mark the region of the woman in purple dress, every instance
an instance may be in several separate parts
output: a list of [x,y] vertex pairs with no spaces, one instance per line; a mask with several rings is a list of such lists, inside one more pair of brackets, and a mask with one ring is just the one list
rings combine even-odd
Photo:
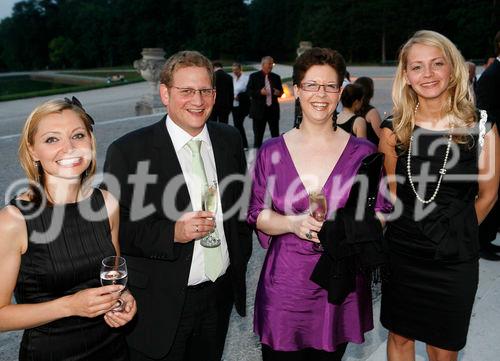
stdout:
[[294,66],[293,79],[298,108],[296,127],[278,138],[271,139],[262,146],[256,160],[248,220],[256,229],[261,245],[268,249],[257,290],[255,307],[254,328],[262,343],[263,360],[341,360],[348,342],[360,343],[364,342],[364,333],[373,328],[370,283],[362,276],[356,276],[355,287],[340,304],[328,303],[328,292],[311,281],[310,276],[322,253],[315,246],[319,241],[317,234],[323,223],[309,216],[308,193],[320,190],[325,194],[329,204],[328,215],[343,206],[347,200],[351,184],[363,158],[375,151],[375,146],[365,140],[356,138],[336,126],[335,111],[346,69],[342,56],[332,49],[314,48],[302,53]]

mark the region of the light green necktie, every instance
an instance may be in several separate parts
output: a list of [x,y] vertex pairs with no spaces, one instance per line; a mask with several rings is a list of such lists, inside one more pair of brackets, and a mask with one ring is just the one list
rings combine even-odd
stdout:
[[[192,153],[192,167],[194,175],[198,178],[198,190],[193,189],[193,196],[196,196],[201,201],[202,192],[201,185],[207,184],[207,179],[203,161],[200,152],[202,141],[193,139],[187,143]],[[205,274],[211,281],[215,282],[222,270],[222,265],[221,246],[211,248],[203,247],[204,251]],[[214,236],[218,236],[216,229]]]

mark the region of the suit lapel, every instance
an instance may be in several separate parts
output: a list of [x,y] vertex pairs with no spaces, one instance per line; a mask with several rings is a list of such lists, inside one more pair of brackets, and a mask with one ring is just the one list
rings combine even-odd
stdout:
[[[166,128],[166,115],[157,125],[154,133],[153,146],[155,150],[154,155],[157,159],[153,159],[153,164],[158,164],[159,176],[159,182],[162,192],[165,192],[165,187],[169,185],[170,180],[178,175],[182,175],[183,180],[182,185],[178,190],[176,201],[176,205],[177,209],[184,209],[191,203],[187,187],[178,158],[173,145],[171,137]],[[160,197],[164,195],[161,193]]]

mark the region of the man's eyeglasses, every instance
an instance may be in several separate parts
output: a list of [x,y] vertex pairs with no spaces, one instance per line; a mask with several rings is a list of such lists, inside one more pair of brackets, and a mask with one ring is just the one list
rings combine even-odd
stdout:
[[311,92],[315,92],[319,91],[320,87],[323,87],[325,92],[330,93],[337,93],[341,90],[339,85],[334,83],[326,84],[320,84],[313,82],[308,82],[300,84],[300,88],[305,91]]
[[199,92],[202,97],[210,97],[215,93],[215,89],[211,88],[200,89],[188,88],[179,87],[175,86],[170,86],[178,90],[180,95],[183,97],[187,98],[194,97],[197,92]]

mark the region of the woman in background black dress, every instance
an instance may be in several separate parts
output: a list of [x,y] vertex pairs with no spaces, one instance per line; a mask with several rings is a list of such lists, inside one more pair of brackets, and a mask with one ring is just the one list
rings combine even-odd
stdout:
[[379,148],[385,155],[385,167],[389,177],[397,175],[400,180],[390,179],[391,192],[402,203],[402,214],[390,222],[385,234],[389,252],[390,274],[383,286],[381,313],[381,323],[389,330],[388,345],[388,360],[415,360],[414,340],[426,342],[430,361],[455,361],[459,350],[465,346],[471,313],[478,282],[478,227],[496,201],[499,178],[499,140],[497,130],[485,112],[477,113],[469,93],[467,68],[459,50],[445,37],[433,31],[418,31],[402,48],[393,88],[394,115],[392,126],[383,124]]
[[[118,254],[118,204],[111,194],[88,186],[96,168],[95,141],[92,131],[93,121],[74,98],[46,102],[35,109],[28,118],[21,135],[19,151],[20,161],[30,182],[30,189],[14,200],[0,212],[0,331],[25,329],[20,348],[19,359],[32,361],[95,360],[128,360],[127,349],[123,336],[114,328],[124,325],[136,314],[135,300],[128,292],[120,293],[122,286],[116,285],[100,287],[99,273],[102,258]],[[122,311],[114,310],[120,297],[126,304]],[[17,304],[10,303],[14,291]]]
[[377,109],[371,104],[371,100],[374,95],[374,83],[372,78],[363,76],[358,78],[353,83],[361,86],[363,90],[363,97],[362,104],[360,108],[357,112],[357,114],[365,119],[367,124],[366,131],[367,135],[367,139],[376,145],[379,143],[379,139],[381,120],[380,115]]

